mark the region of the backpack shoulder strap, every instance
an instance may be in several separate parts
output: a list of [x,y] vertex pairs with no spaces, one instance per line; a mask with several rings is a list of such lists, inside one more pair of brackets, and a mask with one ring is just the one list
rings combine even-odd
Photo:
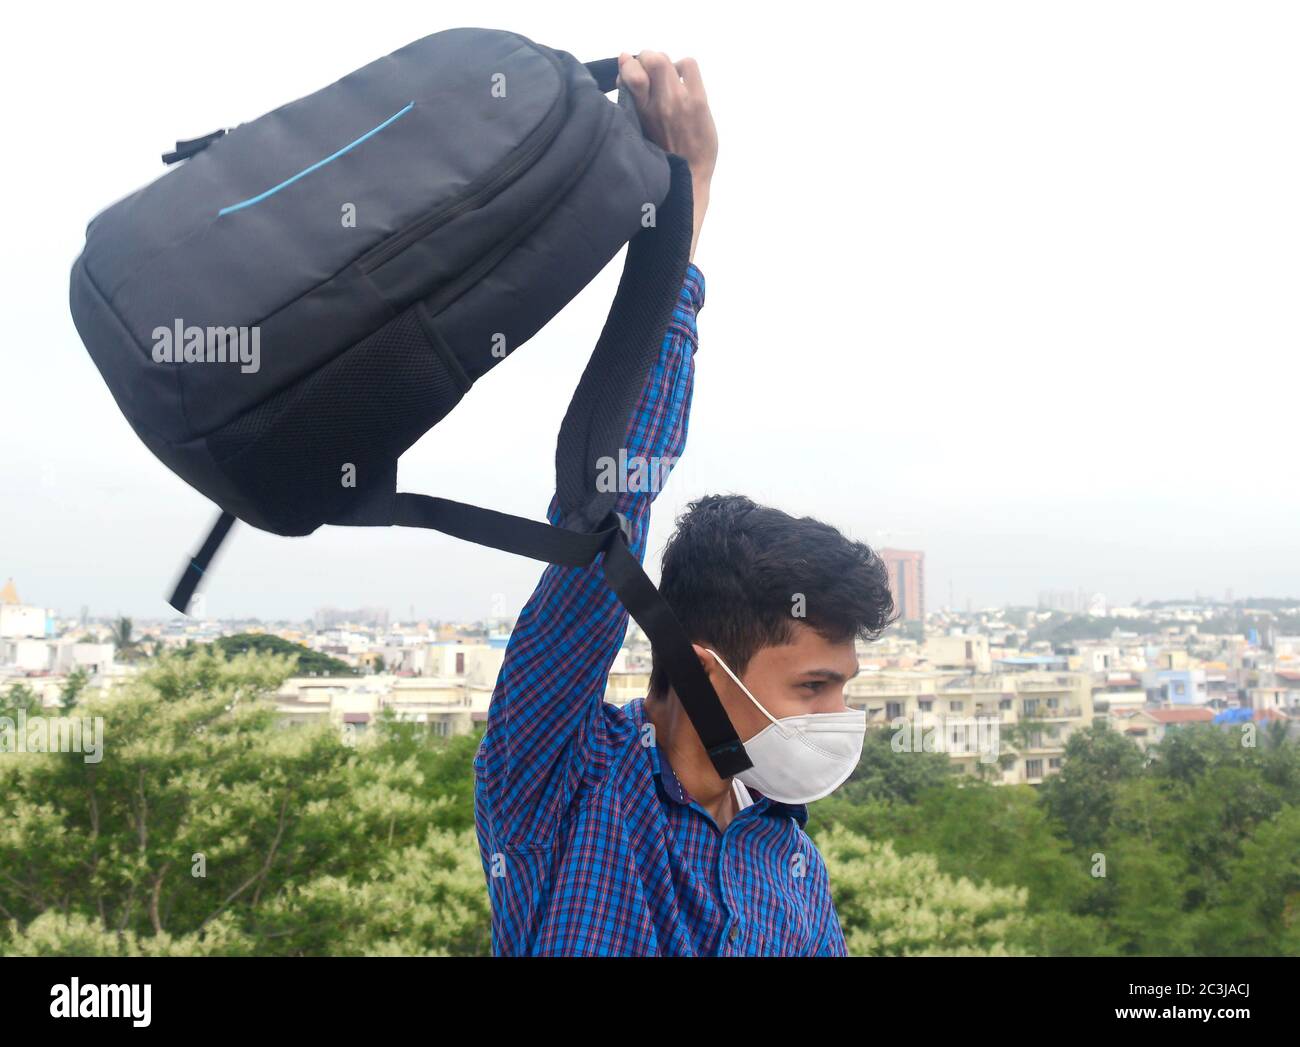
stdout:
[[625,263],[615,298],[596,346],[586,366],[561,425],[556,452],[557,498],[566,525],[582,531],[597,525],[613,507],[618,492],[597,490],[598,462],[616,458],[647,378],[658,356],[687,270],[693,225],[692,185],[688,166],[682,158],[669,154],[672,178],[668,195],[654,213],[654,226],[642,229],[629,243]]

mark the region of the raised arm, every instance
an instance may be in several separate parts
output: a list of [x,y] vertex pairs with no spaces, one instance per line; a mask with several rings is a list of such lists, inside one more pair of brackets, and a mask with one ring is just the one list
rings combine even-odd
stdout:
[[[626,633],[628,614],[605,580],[599,558],[586,568],[549,565],[514,626],[491,702],[487,731],[475,763],[480,791],[498,846],[537,842],[551,832],[580,782],[599,743],[600,715],[609,669]],[[629,463],[639,457],[652,466],[658,459],[657,482],[647,490],[619,492],[614,506],[632,523],[631,552],[643,562],[652,500],[685,445],[693,383],[693,355],[697,343],[695,316],[703,301],[704,279],[692,263],[655,365],[650,373],[624,440]],[[554,524],[560,524],[559,502],[553,494],[546,516]]]
[[[514,626],[491,702],[487,730],[475,761],[478,811],[496,848],[544,845],[600,751],[602,720],[601,711],[609,670],[626,634],[628,614],[603,578],[600,557],[586,568],[549,565]],[[696,316],[704,302],[704,278],[691,262],[657,360],[646,381],[624,439],[627,461],[634,469],[644,462],[643,484],[630,469],[614,505],[631,523],[633,555],[644,562],[651,504],[685,446],[693,385],[693,358],[697,345]],[[644,51],[638,58],[620,57],[620,76],[632,92],[647,136],[690,163],[695,197],[695,241],[702,223],[716,151],[716,137],[696,65],[688,59],[674,65],[663,55]],[[560,524],[558,499],[553,495],[546,515],[553,524]]]

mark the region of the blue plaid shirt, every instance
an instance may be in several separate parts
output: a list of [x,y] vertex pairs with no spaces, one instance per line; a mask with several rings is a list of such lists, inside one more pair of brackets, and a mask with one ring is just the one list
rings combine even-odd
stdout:
[[[688,795],[656,748],[642,743],[643,698],[619,708],[604,702],[608,672],[625,636],[628,614],[604,580],[598,560],[586,569],[549,565],[516,622],[491,702],[487,729],[475,760],[476,827],[492,908],[492,945],[497,955],[846,955],[845,945],[822,858],[804,829],[808,809],[737,789],[743,808],[721,833],[710,814]],[[692,392],[697,313],[704,301],[703,274],[691,264],[656,364],[649,376],[626,435],[627,458],[676,460],[684,448]],[[615,506],[632,524],[632,551],[643,563],[653,490],[620,493]],[[558,501],[552,496],[547,519],[560,523]]]

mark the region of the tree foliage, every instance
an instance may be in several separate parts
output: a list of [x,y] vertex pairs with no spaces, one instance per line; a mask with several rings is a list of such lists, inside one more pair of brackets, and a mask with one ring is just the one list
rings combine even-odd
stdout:
[[228,656],[255,653],[285,656],[296,659],[296,666],[292,671],[294,675],[319,676],[358,676],[358,670],[337,658],[271,634],[249,633],[240,633],[218,638],[210,644],[197,645],[189,644],[178,652],[187,658],[196,650],[216,650]]
[[0,790],[22,800],[0,824],[0,951],[15,953],[130,954],[482,954],[489,948],[487,896],[472,829],[466,828],[463,799],[446,797],[444,759],[463,769],[465,746],[384,739],[349,746],[329,727],[278,729],[269,697],[293,668],[290,657],[268,655],[223,656],[200,650],[187,657],[167,655],[112,697],[85,700],[72,713],[104,720],[104,753],[100,762],[87,762],[81,753],[0,753]]
[[[1300,749],[1278,729],[1261,730],[1251,746],[1248,732],[1199,724],[1172,729],[1147,758],[1128,738],[1101,726],[1075,732],[1068,743],[1062,771],[1039,786],[992,786],[973,779],[940,778],[918,791],[896,786],[854,798],[847,790],[812,807],[809,829],[819,838],[832,826],[878,844],[888,841],[897,855],[932,860],[933,874],[990,888],[1024,888],[1023,918],[1005,924],[1007,949],[1041,955],[1300,955]],[[907,782],[933,754],[893,754],[918,764],[912,771],[872,771],[883,752],[878,741],[864,746],[865,781]],[[847,936],[867,909],[840,909]]]
[[1026,891],[1022,888],[1003,888],[944,875],[933,857],[925,854],[901,855],[889,841],[870,840],[837,825],[820,832],[815,839],[826,861],[834,900],[845,931],[846,944],[851,956],[986,956],[1018,954],[1014,940],[1024,937]]

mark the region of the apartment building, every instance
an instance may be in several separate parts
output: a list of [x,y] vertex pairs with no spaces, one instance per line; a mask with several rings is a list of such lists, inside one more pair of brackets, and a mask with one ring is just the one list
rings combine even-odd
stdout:
[[927,750],[948,753],[955,773],[975,775],[1001,784],[1038,783],[1059,770],[1070,733],[1093,723],[1092,683],[1087,673],[956,673],[940,671],[881,671],[860,674],[845,687],[848,706],[865,710],[871,727],[895,732],[895,749],[914,752],[922,742]]
[[402,677],[389,674],[357,677],[294,677],[286,680],[275,696],[277,717],[284,727],[328,722],[348,738],[359,738],[369,732],[381,715],[390,710],[399,720],[425,725],[431,734],[442,737],[471,733],[475,723],[485,721],[492,688],[475,684],[463,677],[436,676]]
[[891,592],[900,620],[925,622],[925,579],[924,552],[918,551],[882,548],[877,551],[886,568]]
[[1122,710],[1112,715],[1112,721],[1116,728],[1133,740],[1144,752],[1150,747],[1163,741],[1169,731],[1190,724],[1202,724],[1214,722],[1214,711],[1204,707],[1156,708],[1136,710]]
[[1248,704],[1251,709],[1279,712],[1295,718],[1300,718],[1300,669],[1280,669],[1272,672],[1263,672],[1258,674],[1259,682],[1247,689]]
[[48,608],[26,605],[21,600],[11,577],[0,590],[0,639],[49,638],[55,635],[55,623],[53,611]]
[[932,667],[943,669],[964,669],[979,673],[988,673],[992,668],[989,639],[986,635],[955,633],[950,635],[929,637],[923,642],[923,655]]
[[647,669],[639,669],[618,671],[617,668],[609,674],[604,700],[609,703],[621,707],[631,700],[648,695],[650,674]]
[[1164,661],[1182,662],[1177,668],[1164,668],[1141,673],[1142,686],[1147,695],[1148,703],[1154,705],[1177,705],[1204,706],[1208,699],[1206,670],[1201,668],[1188,668],[1184,659],[1168,659]]

